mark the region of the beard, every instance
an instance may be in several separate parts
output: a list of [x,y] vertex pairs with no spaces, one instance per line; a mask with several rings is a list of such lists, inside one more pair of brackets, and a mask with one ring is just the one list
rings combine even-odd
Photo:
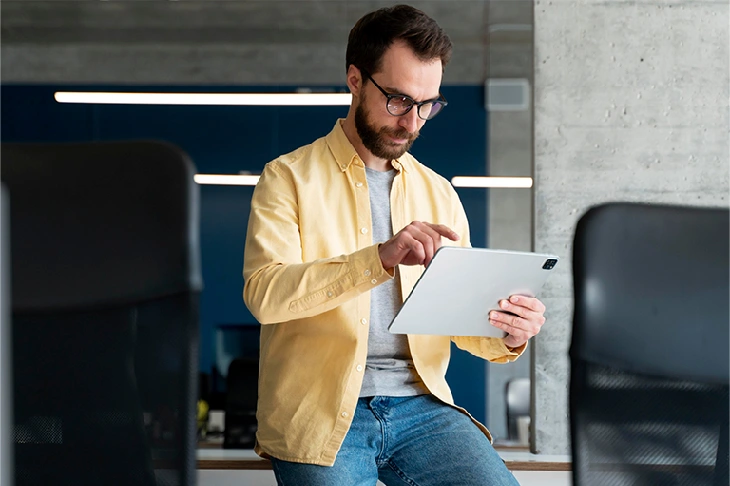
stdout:
[[[404,129],[396,129],[385,126],[378,129],[369,122],[369,113],[364,106],[365,102],[365,97],[363,96],[355,111],[355,126],[358,134],[364,146],[375,156],[382,159],[389,160],[397,159],[409,150],[415,140],[419,136],[419,132],[411,133]],[[389,137],[408,140],[405,144],[394,144]]]

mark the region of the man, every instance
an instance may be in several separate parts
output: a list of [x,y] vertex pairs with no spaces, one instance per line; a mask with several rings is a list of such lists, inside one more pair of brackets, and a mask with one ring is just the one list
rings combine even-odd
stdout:
[[[449,336],[393,335],[386,330],[389,323],[443,240],[468,247],[469,231],[464,209],[450,184],[406,153],[425,123],[447,105],[439,93],[443,70],[451,55],[451,42],[435,21],[420,11],[405,5],[375,11],[360,19],[350,33],[346,55],[347,83],[354,98],[346,119],[337,121],[331,134],[267,164],[253,195],[244,260],[244,301],[262,325],[257,441],[256,452],[271,459],[278,484],[324,486],[374,485],[378,479],[389,485],[494,485],[517,484],[492,447],[487,430],[454,404],[445,377],[451,345]],[[509,333],[506,338],[452,337],[457,346],[491,361],[503,363],[515,360],[544,323],[544,305],[536,299],[522,297],[502,302],[513,315],[494,311],[489,323]]]

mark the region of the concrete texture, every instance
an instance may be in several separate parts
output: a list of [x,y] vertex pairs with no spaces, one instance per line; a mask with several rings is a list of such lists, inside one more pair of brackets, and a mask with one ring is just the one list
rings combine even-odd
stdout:
[[[32,1],[4,0],[2,4],[2,77],[4,82],[58,82],[62,83],[169,84],[342,84],[345,72],[344,55],[349,29],[365,12],[397,2],[353,0],[249,0],[227,1],[196,0],[170,1]],[[450,84],[481,84],[486,76],[486,37],[484,30],[487,0],[419,0],[410,3],[432,15],[449,34],[457,47],[444,81]]]
[[535,85],[534,89],[535,131],[535,250],[558,253],[563,259],[547,286],[548,323],[534,342],[534,452],[557,454],[569,452],[567,385],[569,374],[567,355],[572,314],[571,245],[575,223],[590,205],[608,201],[640,201],[728,207],[729,185],[729,123],[728,110],[729,84],[729,8],[726,0],[686,1],[601,1],[597,0],[559,1],[535,0]]
[[[524,78],[531,82],[533,70],[533,34],[532,30],[533,0],[489,1],[486,31],[489,39],[488,50],[488,75],[489,79]],[[493,111],[489,112],[488,139],[488,173],[492,176],[531,176],[533,172],[532,155],[532,109],[521,111]],[[493,248],[526,251],[532,250],[532,191],[528,189],[490,189],[488,198],[488,247]],[[509,366],[488,364],[487,381],[488,425],[493,436],[497,442],[508,438],[506,420],[506,398],[505,391],[508,380],[530,377],[532,345],[530,351]]]
[[[493,176],[532,176],[532,170],[532,114],[530,110],[513,112],[490,112],[489,121],[489,174]],[[490,248],[523,251],[532,251],[532,191],[528,189],[489,189],[489,212],[488,221],[489,235],[488,244]],[[508,381],[517,378],[526,378],[530,376],[532,345],[529,351],[517,361],[508,365],[488,365],[488,414],[490,431],[496,440],[507,439],[505,388]]]

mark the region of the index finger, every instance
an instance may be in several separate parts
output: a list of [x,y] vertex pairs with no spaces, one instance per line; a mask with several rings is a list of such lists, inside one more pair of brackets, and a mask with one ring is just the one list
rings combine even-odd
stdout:
[[510,303],[524,307],[536,312],[541,313],[545,312],[546,308],[544,304],[540,300],[536,298],[519,295],[514,295],[509,298]]
[[459,235],[447,226],[442,224],[436,224],[424,222],[427,225],[432,229],[441,235],[453,241],[457,241],[461,238]]

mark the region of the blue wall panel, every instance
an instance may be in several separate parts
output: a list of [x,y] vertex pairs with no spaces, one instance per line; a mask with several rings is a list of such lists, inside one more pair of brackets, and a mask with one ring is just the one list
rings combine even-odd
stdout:
[[[259,107],[87,105],[57,104],[52,97],[55,90],[116,90],[110,86],[33,86],[5,85],[0,92],[2,107],[2,140],[8,142],[51,142],[134,139],[162,139],[178,145],[190,155],[200,173],[237,173],[241,171],[259,172],[266,162],[328,133],[332,128],[336,118],[346,116],[347,107]],[[242,259],[252,188],[240,186],[201,186],[201,248],[205,288],[201,298],[201,350],[200,369],[209,373],[215,362],[214,334],[217,327],[224,325],[257,325],[242,301]],[[412,151],[418,159],[448,179],[456,175],[485,175],[487,119],[481,86],[444,86],[443,93],[450,103],[443,113],[425,126]],[[454,352],[447,377],[453,389],[456,402],[470,410],[477,419],[485,421],[485,367],[482,361],[463,352]],[[473,246],[486,246],[486,190],[468,189],[458,191],[470,220]],[[276,91],[278,87],[176,87],[174,91],[207,91],[250,92]],[[284,87],[281,91],[291,91],[293,87]],[[148,89],[160,92],[160,86]]]

